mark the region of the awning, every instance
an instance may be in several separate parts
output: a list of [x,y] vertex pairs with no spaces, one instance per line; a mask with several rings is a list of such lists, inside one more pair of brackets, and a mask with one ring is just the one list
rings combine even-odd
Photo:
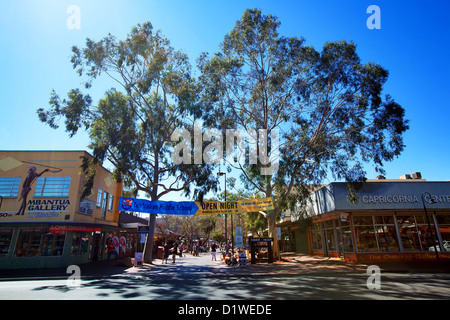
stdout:
[[136,229],[140,226],[147,226],[149,225],[137,222],[132,222],[134,223],[120,223],[120,227],[128,229]]

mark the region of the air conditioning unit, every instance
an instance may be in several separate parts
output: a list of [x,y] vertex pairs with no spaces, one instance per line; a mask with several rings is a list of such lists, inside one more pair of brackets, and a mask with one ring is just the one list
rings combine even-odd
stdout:
[[406,174],[404,175],[403,175],[399,178],[402,179],[407,180],[408,179],[412,179],[411,175],[410,174]]
[[415,179],[422,179],[421,173],[419,172],[415,172],[413,173],[412,174],[412,178]]

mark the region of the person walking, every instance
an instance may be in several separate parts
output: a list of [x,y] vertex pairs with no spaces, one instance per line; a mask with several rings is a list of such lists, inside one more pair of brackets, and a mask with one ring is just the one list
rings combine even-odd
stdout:
[[112,241],[113,240],[109,240],[107,246],[107,264],[109,264],[110,258],[110,256],[114,254],[115,255],[115,259],[117,262],[118,258],[118,255],[114,245]]
[[174,243],[172,249],[171,248],[172,254],[172,256],[173,262],[171,263],[175,264],[176,254],[177,256],[177,250],[178,248],[177,243]]
[[169,256],[170,252],[170,247],[167,242],[164,245],[164,246],[163,258],[162,263],[164,263],[164,260],[167,265],[167,260]]
[[212,260],[216,261],[216,245],[214,241],[211,246],[211,261],[214,261]]

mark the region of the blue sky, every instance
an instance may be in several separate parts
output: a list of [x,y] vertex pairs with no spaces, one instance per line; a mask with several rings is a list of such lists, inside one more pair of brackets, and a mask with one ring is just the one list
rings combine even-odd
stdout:
[[[319,50],[326,41],[353,40],[362,61],[379,63],[391,73],[384,90],[406,109],[406,116],[410,121],[410,129],[405,135],[406,148],[402,155],[385,166],[387,178],[398,178],[403,174],[418,171],[429,181],[450,180],[449,157],[450,120],[448,79],[450,72],[450,0],[418,1],[351,0],[297,1],[200,1],[98,0],[92,1],[70,0],[1,0],[0,5],[0,28],[1,32],[0,69],[1,114],[0,119],[0,150],[88,150],[88,136],[81,132],[70,139],[63,129],[53,130],[39,121],[35,112],[38,107],[47,108],[51,89],[63,96],[71,89],[80,86],[81,80],[73,70],[70,61],[72,45],[83,46],[87,37],[98,40],[110,33],[122,39],[138,23],[149,21],[169,39],[174,47],[187,53],[194,62],[201,52],[216,52],[225,34],[231,30],[246,8],[260,8],[264,14],[275,14],[282,23],[280,32],[283,36],[304,36],[307,45],[312,45]],[[371,15],[365,12],[371,4],[381,8],[381,30],[369,30],[365,22]],[[65,23],[70,16],[66,9],[72,4],[80,8],[80,29],[69,29]],[[96,102],[109,87],[95,82],[91,94]],[[368,178],[374,178],[369,165]]]

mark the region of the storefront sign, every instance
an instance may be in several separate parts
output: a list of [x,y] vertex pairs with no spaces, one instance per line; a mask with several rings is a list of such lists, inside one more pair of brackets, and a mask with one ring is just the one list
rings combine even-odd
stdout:
[[274,240],[271,236],[271,238],[249,238],[249,241],[252,242],[272,242]]
[[28,211],[63,211],[67,210],[68,206],[70,205],[70,201],[68,200],[42,200],[39,199],[35,200],[29,200],[27,203],[27,207]]
[[101,227],[78,226],[69,225],[53,225],[49,227],[50,232],[56,232],[54,233],[67,231],[84,232],[92,232],[101,231]]
[[[419,203],[419,198],[415,195],[376,195],[374,196],[363,196],[362,199],[363,203],[369,204],[382,203]],[[429,203],[429,202],[438,203],[450,203],[450,195],[431,195],[431,199],[428,195],[424,200]]]
[[[371,253],[357,254],[358,263],[359,262],[375,263],[380,262],[416,262],[423,261],[421,262],[432,261],[436,261],[436,254],[433,252],[427,253],[429,252],[413,253],[398,253]],[[439,253],[441,260],[448,260],[450,257],[450,253]]]

